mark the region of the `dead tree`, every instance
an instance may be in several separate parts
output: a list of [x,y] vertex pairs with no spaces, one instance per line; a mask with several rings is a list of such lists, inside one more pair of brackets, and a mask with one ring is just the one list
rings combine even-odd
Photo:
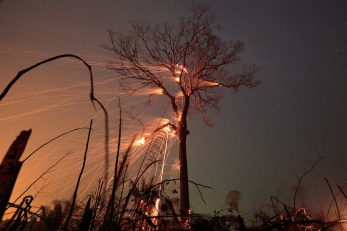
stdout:
[[13,142],[3,160],[0,166],[0,223],[6,209],[7,204],[9,201],[11,195],[18,175],[22,165],[22,162],[18,159],[20,159],[24,151],[31,133],[31,129],[27,130],[28,131],[23,130],[19,135]]
[[105,48],[115,53],[116,59],[110,67],[123,77],[123,88],[132,92],[145,89],[150,89],[148,95],[150,101],[154,91],[165,96],[176,119],[166,124],[175,130],[179,140],[180,186],[180,211],[183,218],[188,216],[190,207],[189,202],[188,177],[186,139],[189,132],[187,117],[191,108],[199,112],[206,124],[211,125],[210,121],[206,116],[206,109],[211,108],[217,108],[218,102],[222,94],[222,88],[229,88],[236,89],[242,86],[253,87],[257,85],[252,76],[255,71],[255,67],[238,68],[238,74],[232,74],[226,67],[233,64],[240,64],[240,54],[244,47],[242,42],[225,41],[217,34],[221,28],[215,21],[207,6],[200,6],[193,7],[191,16],[183,19],[177,24],[164,23],[153,27],[143,24],[133,24],[132,31],[128,33],[119,33],[109,32],[111,45]]

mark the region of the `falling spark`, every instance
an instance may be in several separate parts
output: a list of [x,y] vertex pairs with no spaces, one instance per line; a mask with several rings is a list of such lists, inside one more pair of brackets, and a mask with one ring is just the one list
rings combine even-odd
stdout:
[[[20,120],[33,120],[35,115],[39,116],[37,120],[38,124],[41,117],[49,117],[59,122],[69,118],[61,127],[53,124],[35,140],[35,144],[45,141],[45,137],[54,136],[62,130],[66,130],[74,126],[83,126],[91,117],[99,124],[93,132],[94,141],[91,145],[86,170],[82,178],[80,195],[86,195],[92,191],[101,173],[105,171],[112,173],[114,168],[104,169],[104,147],[102,126],[103,118],[99,110],[95,111],[91,109],[85,89],[90,84],[78,75],[72,82],[63,81],[57,85],[38,86],[28,85],[23,91],[8,98],[6,102],[0,105],[0,125],[16,124]],[[76,154],[71,155],[65,160],[63,165],[48,174],[45,179],[41,179],[36,186],[31,189],[30,193],[36,194],[36,188],[45,188],[40,194],[39,200],[35,201],[35,205],[48,204],[54,199],[65,199],[74,186],[75,182],[74,176],[78,174],[78,167],[83,162],[78,151],[85,141],[83,136],[70,136],[53,143],[45,153],[40,153],[30,161],[29,167],[24,166],[23,173],[18,180],[18,187],[14,195],[18,195],[27,185],[29,175],[31,179],[38,177],[44,167],[59,158],[60,153],[71,151]],[[101,59],[92,58],[94,54],[89,54],[90,59],[94,59],[92,63],[94,69],[98,69],[100,75],[95,83],[97,93],[109,107],[109,114],[115,113],[111,103],[122,94],[113,86],[120,78],[111,76],[102,68],[108,64]],[[137,140],[129,158],[131,165],[129,172],[129,179],[133,177],[131,171],[135,171],[143,156],[153,133],[146,133]],[[141,134],[138,124],[129,119],[125,124],[122,140],[124,149],[128,146],[134,134]],[[168,140],[166,156],[177,138],[174,129],[168,125],[162,130]],[[145,94],[163,95],[163,91],[158,87],[137,92],[138,97],[140,93]],[[152,130],[157,119],[150,116],[145,118],[146,124],[146,130]],[[143,103],[135,100],[124,101],[124,108],[136,107]],[[68,60],[63,60],[63,66],[75,67],[75,62]],[[110,138],[111,150],[116,151],[116,138]],[[39,58],[48,54],[27,54]],[[177,174],[177,172],[165,171],[161,174]],[[188,73],[186,69],[180,66],[180,72]],[[170,123],[169,119],[162,119],[163,123]],[[49,77],[47,73],[43,72],[43,77]],[[110,156],[110,162],[114,162],[114,158]],[[179,83],[180,77],[174,78]],[[176,115],[171,115],[173,122]],[[105,183],[110,184],[111,180]],[[14,109],[16,113],[11,113]],[[173,82],[171,77],[169,81]]]

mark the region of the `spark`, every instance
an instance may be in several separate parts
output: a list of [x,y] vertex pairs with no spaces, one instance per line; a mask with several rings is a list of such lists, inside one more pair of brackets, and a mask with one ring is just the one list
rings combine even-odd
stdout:
[[[6,128],[17,124],[36,123],[35,129],[40,129],[37,138],[32,140],[36,145],[46,141],[46,137],[51,137],[74,126],[83,126],[91,118],[95,119],[96,126],[93,132],[93,141],[88,152],[88,159],[85,172],[82,177],[80,195],[86,195],[94,190],[98,180],[105,171],[111,176],[114,168],[111,164],[108,169],[104,169],[104,147],[103,116],[99,111],[95,111],[90,107],[85,88],[90,84],[79,75],[70,81],[64,80],[55,85],[51,85],[37,86],[34,79],[21,91],[8,98],[6,102],[0,105],[0,125]],[[37,186],[44,185],[44,190],[40,191],[39,199],[34,203],[35,205],[48,204],[54,199],[64,199],[68,197],[74,187],[79,167],[82,162],[80,150],[85,144],[84,136],[71,136],[63,138],[50,146],[44,153],[40,152],[25,165],[18,179],[18,186],[13,196],[18,196],[32,178],[38,177],[45,167],[53,162],[63,154],[69,151],[74,152],[61,165],[46,175],[29,193],[35,193]],[[153,136],[153,132],[143,133],[143,127],[133,120],[124,119],[124,125],[122,132],[122,151],[125,151],[135,134],[144,134],[135,142],[129,158],[129,175],[127,179],[131,180],[141,161]],[[112,76],[108,73],[97,72],[103,76],[98,75],[95,84],[96,93],[104,102],[110,114],[118,114],[112,106],[115,99],[125,93],[120,91],[112,85],[120,78]],[[166,157],[177,139],[174,129],[169,125],[162,128],[161,133],[167,137],[167,141],[162,140],[161,142],[167,142]],[[158,118],[141,112],[140,114],[142,121],[146,121],[145,127],[147,131],[152,131],[158,123]],[[134,100],[122,100],[123,108],[138,107],[142,102],[143,97],[139,97]],[[108,62],[96,61],[90,53],[89,58],[94,69],[104,70]],[[161,88],[154,88],[141,91],[135,96],[152,94],[162,96],[163,92]],[[47,130],[42,130],[40,117],[49,118],[58,122],[47,124]],[[48,54],[32,53],[25,51],[19,55],[34,57],[40,59]],[[110,152],[116,152],[117,137],[110,137]],[[172,113],[170,119],[160,118],[162,124],[166,124],[176,120]],[[72,68],[77,64],[70,60],[63,60],[62,64]],[[166,168],[162,174],[169,175],[178,173]],[[50,75],[45,69],[41,72],[43,77],[47,79]],[[149,180],[153,177],[152,170],[144,177]],[[115,163],[115,157],[110,156],[109,163]],[[187,73],[186,68],[181,68],[181,72]],[[110,135],[113,131],[114,127],[110,127]],[[173,82],[171,76],[168,81]],[[40,119],[35,118],[36,114]]]
[[146,93],[146,94],[153,95],[160,95],[164,94],[164,93],[163,89],[159,88],[155,88],[157,89],[149,90],[151,91]]
[[179,114],[177,116],[177,120],[180,121],[181,121],[182,115],[182,113],[180,112],[176,113]]
[[211,87],[222,86],[220,83],[216,82],[209,81],[205,80],[200,80],[199,82],[199,86],[202,87]]
[[165,133],[170,133],[172,130],[170,126],[168,125],[166,126],[162,129]]
[[187,67],[186,69],[184,66],[177,64],[176,65],[176,69],[175,73],[181,74],[181,72],[188,73]]
[[138,145],[144,145],[145,143],[146,142],[144,137],[142,137],[135,143]]

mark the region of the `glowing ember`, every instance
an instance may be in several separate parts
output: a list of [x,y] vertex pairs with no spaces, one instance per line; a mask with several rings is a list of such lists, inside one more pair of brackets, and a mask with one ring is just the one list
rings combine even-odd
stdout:
[[180,112],[178,112],[178,119],[177,117],[178,121],[181,121],[182,113]]
[[178,160],[176,159],[175,158],[174,162],[171,167],[174,172],[178,172],[180,169],[180,164]]
[[181,65],[177,64],[176,65],[176,72],[175,70],[176,74],[178,70],[179,75],[183,70],[184,73],[188,73],[187,69]]
[[153,94],[160,95],[164,94],[164,93],[163,89],[159,88],[158,88],[154,90],[153,89]]
[[145,138],[144,137],[140,137],[142,138],[138,140],[137,143],[139,145],[144,145],[145,143]]
[[162,130],[166,133],[170,133],[171,132],[171,128],[168,124],[167,126],[165,126]]
[[220,84],[216,82],[208,82],[208,85],[211,86],[220,86]]
[[201,80],[199,82],[199,86],[202,87],[211,87],[222,86],[220,83],[216,82]]

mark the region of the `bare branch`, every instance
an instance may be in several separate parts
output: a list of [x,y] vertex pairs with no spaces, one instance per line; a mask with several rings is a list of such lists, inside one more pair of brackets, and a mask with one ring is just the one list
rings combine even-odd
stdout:
[[340,224],[341,231],[343,231],[344,230],[341,222],[341,218],[340,209],[339,209],[337,201],[335,195],[329,182],[327,178],[325,178],[325,180],[328,186],[332,196],[334,200],[338,216],[338,220]]
[[41,149],[50,143],[60,138],[61,137],[73,132],[76,131],[84,129],[89,129],[87,128],[84,127],[80,128],[76,128],[63,133],[51,139],[43,144],[37,148],[32,152],[22,161],[23,163],[27,160],[33,155]]
[[321,156],[313,163],[311,163],[310,168],[306,170],[305,170],[303,174],[297,177],[299,178],[297,186],[296,185],[293,201],[293,211],[295,214],[296,208],[296,199],[299,189],[301,185],[302,181],[306,175],[307,176],[310,172],[312,172],[315,167],[318,163],[320,161],[323,159],[323,156]]
[[78,178],[75,189],[73,195],[72,201],[67,217],[65,221],[63,230],[66,231],[70,221],[74,208],[77,196],[77,193],[82,175],[85,167],[86,160],[88,149],[89,143],[92,127],[93,120],[91,120],[89,129],[87,141],[86,145],[85,150],[82,167],[80,172]]
[[67,153],[45,171],[36,179],[17,197],[13,202],[14,203],[16,203],[29,189],[41,179],[42,179],[45,174],[49,173],[50,169],[51,170],[61,162],[64,158],[70,154],[71,153]]

